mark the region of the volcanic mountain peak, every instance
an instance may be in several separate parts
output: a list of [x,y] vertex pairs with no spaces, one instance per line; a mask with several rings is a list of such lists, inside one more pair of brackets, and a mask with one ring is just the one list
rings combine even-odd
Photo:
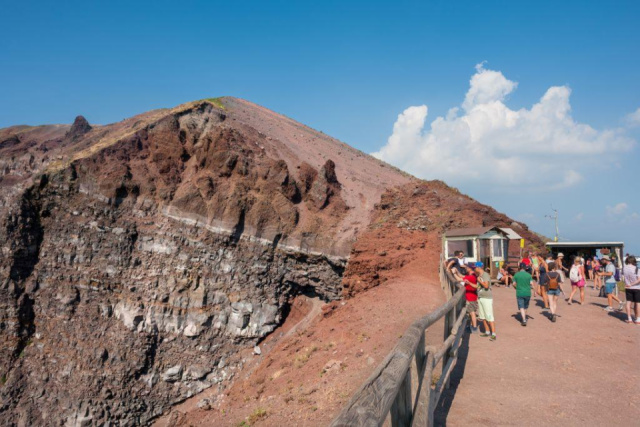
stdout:
[[64,137],[73,141],[77,140],[81,138],[90,131],[92,128],[86,118],[80,115],[75,118],[75,120],[70,129]]
[[72,125],[22,126],[0,129],[0,242],[4,242],[0,262],[0,376],[7,380],[0,390],[6,423],[13,425],[70,424],[145,424],[174,404],[211,386],[217,395],[226,391],[245,364],[244,350],[252,351],[254,345],[281,325],[295,297],[305,295],[329,301],[362,294],[367,288],[401,278],[407,271],[436,276],[441,233],[446,227],[480,225],[486,220],[507,224],[512,221],[439,182],[423,182],[302,124],[244,100],[226,97],[190,102],[171,109],[154,110],[110,125],[91,126],[81,117]]
[[[189,102],[170,109],[155,110],[106,126],[91,127],[80,115],[62,139],[33,138],[27,133],[8,137],[18,149],[26,148],[33,158],[31,174],[24,170],[9,180],[24,180],[38,172],[56,173],[71,166],[92,169],[93,181],[84,185],[99,196],[115,200],[117,188],[129,185],[128,194],[142,191],[138,196],[155,198],[166,215],[232,233],[237,233],[277,242],[284,246],[335,255],[347,255],[356,236],[368,223],[368,214],[386,189],[412,181],[410,176],[337,140],[286,117],[247,101],[230,97],[222,97]],[[271,178],[277,169],[280,173],[278,188],[274,187]],[[228,197],[234,199],[233,208],[221,202]]]

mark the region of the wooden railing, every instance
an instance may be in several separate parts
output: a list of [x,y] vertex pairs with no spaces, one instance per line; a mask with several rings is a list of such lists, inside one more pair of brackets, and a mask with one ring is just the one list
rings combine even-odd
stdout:
[[[449,298],[447,302],[431,313],[417,320],[410,326],[394,348],[359,389],[331,425],[335,427],[350,426],[382,426],[390,412],[391,426],[432,426],[434,422],[434,411],[439,402],[443,390],[449,386],[449,378],[457,360],[457,353],[467,321],[464,293],[464,288],[456,282],[451,273],[442,268],[441,261],[440,278],[444,290]],[[438,346],[425,346],[425,330],[444,317],[444,342]],[[434,371],[442,361],[442,371],[436,382],[434,376]],[[417,385],[412,388],[412,376]]]

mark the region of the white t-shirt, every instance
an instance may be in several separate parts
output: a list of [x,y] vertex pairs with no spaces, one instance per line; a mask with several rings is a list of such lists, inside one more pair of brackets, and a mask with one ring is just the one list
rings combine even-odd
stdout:
[[[636,267],[632,265],[628,264],[623,267],[623,273],[625,284],[632,284],[637,282],[640,277],[640,270]],[[640,284],[625,289],[635,289],[640,290]]]

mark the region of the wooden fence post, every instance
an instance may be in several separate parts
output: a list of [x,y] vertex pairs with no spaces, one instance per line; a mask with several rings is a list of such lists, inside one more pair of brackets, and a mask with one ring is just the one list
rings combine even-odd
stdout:
[[[384,424],[385,418],[390,415],[392,426],[434,426],[434,411],[440,399],[444,387],[448,386],[450,375],[457,360],[457,351],[466,323],[464,291],[449,272],[441,270],[442,289],[450,290],[452,295],[444,304],[431,313],[415,321],[407,330],[393,349],[354,395],[331,425],[335,427],[350,427],[356,425],[371,426]],[[425,347],[425,334],[427,329],[442,318],[444,323],[444,343],[438,347]],[[435,387],[431,386],[434,368],[441,362],[443,363],[443,372]],[[415,359],[417,374],[416,396],[412,399],[412,359]]]
[[411,382],[411,369],[409,368],[406,373],[397,395],[391,407],[391,422],[393,427],[408,427],[411,425],[412,413]]

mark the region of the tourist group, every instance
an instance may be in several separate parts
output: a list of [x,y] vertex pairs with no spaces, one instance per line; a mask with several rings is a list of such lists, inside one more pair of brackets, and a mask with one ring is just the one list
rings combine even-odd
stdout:
[[[570,265],[565,264],[564,255],[560,252],[555,259],[551,255],[543,257],[536,253],[525,252],[518,265],[518,271],[513,275],[507,265],[502,265],[494,282],[499,286],[513,287],[522,326],[527,326],[527,311],[532,297],[538,296],[542,298],[545,309],[549,310],[549,318],[552,323],[557,321],[557,302],[561,294],[569,305],[574,304],[574,295],[579,294],[579,304],[583,305],[585,301],[585,287],[587,279],[594,281],[594,288],[601,290],[601,295],[607,297],[608,304],[604,311],[612,312],[616,310],[613,306],[614,301],[618,303],[617,311],[625,310],[625,304],[618,298],[616,290],[618,273],[612,260],[608,255],[586,260],[577,255]],[[481,336],[496,340],[496,332],[493,308],[492,281],[482,262],[466,263],[463,251],[457,251],[452,258],[445,261],[445,267],[465,289],[466,303],[471,322],[471,333],[479,333],[479,322],[484,326]],[[620,279],[624,280],[625,288],[627,323],[640,325],[640,273],[638,269],[636,257],[627,255]],[[565,277],[567,273],[571,284],[571,291],[568,297],[564,290]],[[635,318],[632,317],[632,305]]]

